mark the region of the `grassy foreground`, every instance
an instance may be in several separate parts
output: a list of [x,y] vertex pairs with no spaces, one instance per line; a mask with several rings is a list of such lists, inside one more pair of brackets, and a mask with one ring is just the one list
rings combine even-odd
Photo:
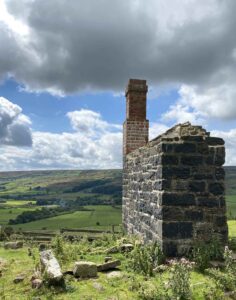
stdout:
[[[138,273],[130,266],[129,262],[131,254],[123,253],[112,254],[112,259],[119,259],[121,262],[119,277],[110,278],[107,273],[98,273],[98,277],[94,279],[84,280],[79,281],[70,275],[66,275],[66,289],[43,287],[39,290],[35,290],[31,288],[30,280],[38,260],[39,253],[36,245],[28,244],[24,248],[17,250],[6,250],[0,246],[0,269],[2,277],[0,279],[0,300],[23,300],[42,299],[75,300],[79,299],[88,300],[129,300],[133,299],[154,300],[178,299],[176,298],[162,298],[155,296],[155,292],[161,293],[170,280],[171,274],[168,268],[164,273],[158,273],[152,277]],[[111,247],[116,246],[124,242],[130,242],[127,238],[119,236],[114,236],[107,234],[99,240],[89,243],[85,238],[76,243],[70,244],[66,242],[58,243],[58,241],[52,243],[54,252],[59,260],[63,271],[71,270],[75,261],[81,260],[102,263],[107,255],[105,250]],[[202,273],[192,270],[190,273],[190,279],[191,299],[210,299],[214,300],[229,299],[236,299],[229,297],[227,293],[218,290],[217,281],[206,273]],[[231,237],[236,235],[236,221],[229,221],[229,228]],[[26,275],[24,281],[17,284],[13,283],[14,278],[20,274]],[[30,257],[28,255],[28,247],[30,247],[34,255]]]

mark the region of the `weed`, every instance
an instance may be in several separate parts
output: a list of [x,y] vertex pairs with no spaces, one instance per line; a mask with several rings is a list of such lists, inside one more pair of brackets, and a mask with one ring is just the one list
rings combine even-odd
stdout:
[[193,259],[196,264],[196,269],[201,272],[202,272],[209,267],[209,264],[210,260],[222,260],[223,258],[223,248],[217,235],[216,234],[212,234],[212,239],[206,243],[206,242],[202,241],[198,241],[194,243],[193,249],[191,254],[191,258]]
[[153,270],[164,261],[164,256],[162,251],[161,250],[159,245],[155,242],[154,243],[146,245],[140,244],[136,244],[133,251],[130,253],[129,258],[128,266],[133,270],[138,273],[140,273],[147,276],[151,276],[155,275]]
[[175,299],[182,300],[191,299],[191,293],[192,295],[190,284],[190,273],[193,267],[194,263],[193,263],[188,260],[182,257],[179,261],[175,259],[170,261],[170,267],[169,271],[170,275],[168,283],[168,287],[169,287],[171,291],[172,297],[171,299]]

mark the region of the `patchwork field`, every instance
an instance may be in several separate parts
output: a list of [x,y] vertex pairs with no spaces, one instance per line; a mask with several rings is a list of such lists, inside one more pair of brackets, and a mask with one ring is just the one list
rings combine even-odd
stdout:
[[55,230],[63,228],[71,228],[92,229],[111,230],[112,225],[118,226],[121,222],[121,206],[114,207],[110,206],[97,205],[95,206],[84,206],[92,211],[77,211],[72,213],[64,214],[59,216],[32,222],[23,224],[15,225],[12,227],[16,228],[20,228],[23,230],[40,230],[44,228],[46,230]]
[[[42,171],[20,172],[12,172],[0,173],[0,225],[8,225],[9,220],[14,220],[24,212],[28,212],[27,221],[12,224],[16,228],[21,228],[25,230],[47,230],[54,230],[66,227],[69,228],[85,228],[110,229],[112,225],[117,225],[121,223],[121,216],[122,170],[109,170],[71,171],[63,170],[61,171]],[[226,167],[226,191],[227,211],[229,219],[236,219],[236,167]],[[37,219],[36,212],[43,209],[51,209],[50,215],[45,218]],[[72,202],[73,205],[68,207]],[[29,223],[29,218],[32,219]]]

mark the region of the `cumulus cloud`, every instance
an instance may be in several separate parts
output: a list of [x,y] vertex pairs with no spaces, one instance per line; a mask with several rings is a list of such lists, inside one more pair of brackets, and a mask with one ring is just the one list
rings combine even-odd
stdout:
[[[13,170],[17,169],[21,170],[36,169],[91,169],[120,168],[122,160],[122,134],[120,125],[112,124],[105,121],[99,113],[89,110],[81,110],[68,113],[67,115],[75,132],[70,133],[66,132],[56,134],[48,132],[30,131],[30,121],[28,117],[23,114],[21,108],[4,98],[0,98],[0,145],[1,147],[0,170]],[[32,147],[11,147],[14,146],[28,146],[32,144]]]
[[149,133],[149,139],[151,140],[162,134],[166,132],[169,128],[168,126],[162,123],[152,123],[150,124]]
[[22,110],[19,106],[14,104],[5,98],[0,97],[0,145],[25,146],[32,146],[32,136],[30,126],[31,123],[29,118],[23,114],[22,115]]
[[[229,81],[235,80],[236,47],[235,30],[236,21],[235,17],[236,7],[236,2],[232,0],[223,1],[217,0],[182,0],[180,4],[179,0],[133,0],[121,1],[100,0],[77,1],[55,0],[48,1],[34,0],[4,0],[6,11],[2,16],[0,40],[1,40],[0,59],[3,65],[0,69],[0,77],[12,76],[30,91],[47,91],[51,93],[60,95],[88,89],[93,90],[108,90],[119,91],[123,89],[129,77],[136,77],[147,78],[151,84],[168,84],[176,86],[182,83],[201,86],[214,87],[223,84],[231,86]],[[9,56],[9,48],[13,55]]]
[[163,114],[162,119],[164,121],[177,121],[178,123],[183,122],[189,121],[195,124],[206,124],[208,120],[213,119],[234,120],[236,116],[236,107],[235,103],[236,95],[236,89],[235,85],[230,86],[221,84],[223,85],[212,88],[199,88],[195,86],[186,85],[182,85],[179,90],[179,98],[174,105],[171,105],[168,111]]
[[107,130],[117,129],[121,129],[122,128],[120,125],[114,124],[109,123],[103,120],[101,114],[97,112],[85,109],[82,109],[79,111],[68,112],[67,115],[69,118],[73,129],[80,132],[84,132],[85,134],[92,135],[98,135],[102,132],[104,132]]
[[[1,146],[0,170],[10,170],[49,169],[99,169],[122,168],[122,130],[120,125],[112,124],[104,120],[98,112],[87,110],[74,111],[67,114],[74,132],[52,133],[48,132],[32,131],[32,138],[33,142],[32,147],[13,147],[12,145],[21,145],[24,138],[23,131],[19,124],[23,125],[29,129],[30,121],[27,116],[23,115],[20,107],[1,97],[0,116],[1,140],[5,141]],[[236,128],[229,131],[212,131],[213,135],[222,137],[226,140],[227,154],[227,164],[236,164],[236,154],[235,150],[236,138]],[[154,138],[160,134],[164,133],[169,127],[162,123],[150,123],[150,139]],[[9,141],[13,141],[13,136],[15,136],[14,143]]]

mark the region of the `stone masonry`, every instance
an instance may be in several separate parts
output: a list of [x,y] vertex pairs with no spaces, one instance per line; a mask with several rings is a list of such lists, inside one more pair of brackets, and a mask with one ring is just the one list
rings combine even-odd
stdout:
[[[123,225],[128,234],[134,234],[140,236],[145,241],[158,241],[167,256],[180,256],[185,254],[197,240],[210,240],[213,234],[217,234],[223,243],[227,243],[228,233],[226,214],[224,179],[225,175],[223,165],[225,161],[225,151],[224,142],[221,138],[213,137],[200,126],[193,126],[189,123],[181,124],[175,126],[162,135],[147,143],[141,138],[135,123],[133,130],[131,122],[127,128],[128,117],[124,127],[124,144],[124,161],[123,184]],[[143,102],[133,110],[139,117],[137,122],[145,124],[147,115],[138,111],[143,109],[144,96],[134,99],[136,94],[137,80],[130,80],[128,87],[134,98],[127,97],[127,102],[135,102],[127,104],[128,109],[140,101]],[[141,135],[147,134],[145,126],[140,126]],[[142,86],[138,86],[137,91],[138,96]],[[132,119],[136,120],[133,114]]]

